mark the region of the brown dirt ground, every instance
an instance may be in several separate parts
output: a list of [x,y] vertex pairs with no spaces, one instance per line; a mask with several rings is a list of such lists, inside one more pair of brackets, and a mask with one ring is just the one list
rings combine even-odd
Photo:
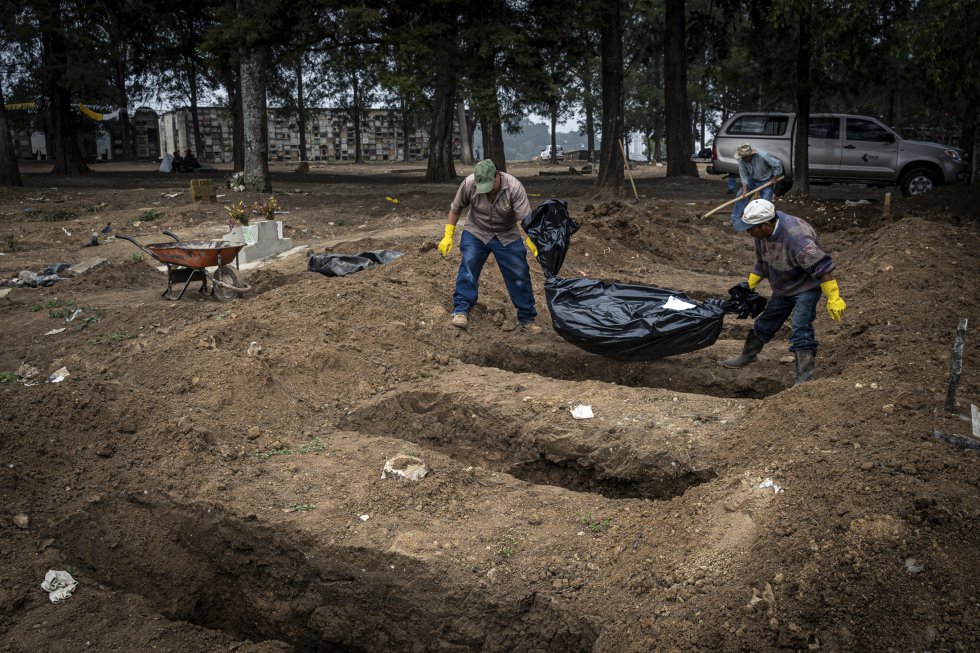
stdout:
[[[146,242],[159,242],[163,228],[189,237],[218,237],[224,228],[222,205],[190,203],[184,177],[156,174],[151,167],[103,164],[92,175],[58,179],[28,165],[25,189],[0,189],[0,278],[50,263],[106,256],[111,265],[49,288],[15,289],[0,301],[0,372],[34,365],[42,378],[65,365],[72,375],[59,384],[0,384],[0,651],[802,651],[980,651],[980,470],[977,453],[934,440],[934,429],[966,435],[969,425],[942,412],[957,319],[978,325],[979,187],[948,187],[911,202],[896,197],[891,216],[882,216],[883,189],[817,187],[809,200],[779,205],[813,222],[835,259],[847,311],[841,324],[819,315],[818,380],[795,388],[784,335],[742,372],[715,364],[738,349],[750,323],[730,320],[714,347],[654,363],[625,363],[584,354],[549,331],[532,337],[510,329],[515,316],[494,266],[487,267],[470,331],[448,325],[456,256],[445,262],[434,249],[455,184],[426,184],[420,165],[328,166],[301,177],[279,169],[274,178],[289,237],[316,250],[350,253],[385,247],[407,252],[392,264],[340,279],[308,273],[301,254],[241,274],[254,290],[227,304],[191,292],[177,303],[161,299],[165,278],[123,240],[83,249],[89,233],[107,223]],[[660,168],[637,168],[640,199],[600,203],[587,197],[593,180],[556,167],[514,164],[533,199],[564,198],[580,223],[564,273],[676,287],[700,298],[723,295],[752,265],[750,241],[729,231],[726,216],[697,217],[725,197],[721,178],[670,180]],[[968,332],[958,411],[980,400],[980,338]],[[381,480],[382,465],[398,453],[422,457],[433,473],[420,482]],[[81,584],[68,602],[52,605],[39,585],[48,569],[69,569]],[[84,308],[83,321],[52,318],[43,304],[57,300]],[[593,406],[595,419],[575,421],[568,410],[579,402]],[[78,219],[45,223],[44,210],[76,210]],[[533,270],[542,322],[548,324],[540,269]],[[785,489],[759,488],[768,477]]]

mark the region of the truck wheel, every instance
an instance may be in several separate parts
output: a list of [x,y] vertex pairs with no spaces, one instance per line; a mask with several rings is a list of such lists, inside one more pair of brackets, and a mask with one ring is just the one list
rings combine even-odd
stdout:
[[936,176],[933,172],[926,168],[918,168],[912,170],[904,176],[901,182],[901,190],[904,196],[915,196],[932,190],[938,183]]

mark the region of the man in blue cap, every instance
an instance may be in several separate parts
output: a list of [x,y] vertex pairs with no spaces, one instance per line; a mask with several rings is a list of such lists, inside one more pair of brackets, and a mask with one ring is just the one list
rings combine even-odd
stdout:
[[492,252],[500,270],[512,302],[517,312],[517,323],[527,333],[540,333],[542,329],[535,323],[536,313],[533,293],[525,246],[537,257],[537,250],[531,241],[525,237],[523,242],[519,223],[531,211],[526,191],[520,181],[511,175],[497,170],[492,160],[486,159],[477,163],[473,173],[462,182],[451,204],[443,238],[438,247],[439,252],[446,257],[452,251],[455,228],[463,210],[468,207],[469,211],[459,245],[462,258],[456,281],[453,302],[452,325],[465,330],[469,325],[469,313],[477,301],[479,278],[487,258]]
[[821,249],[815,230],[805,220],[776,210],[771,201],[756,199],[748,203],[742,216],[733,225],[736,232],[748,232],[755,240],[756,263],[748,279],[749,288],[754,289],[767,278],[773,293],[763,313],[756,319],[739,356],[720,362],[723,366],[735,369],[755,362],[759,353],[792,314],[792,329],[789,341],[796,360],[796,384],[813,379],[817,342],[813,325],[821,293],[827,297],[827,309],[832,320],[840,320],[846,307],[833,274],[835,266],[831,257]]

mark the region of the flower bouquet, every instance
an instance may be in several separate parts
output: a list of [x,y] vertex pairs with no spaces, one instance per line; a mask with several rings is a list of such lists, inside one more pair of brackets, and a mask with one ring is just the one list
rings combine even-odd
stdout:
[[244,171],[238,171],[233,173],[228,179],[227,183],[230,190],[238,192],[245,192],[245,178]]

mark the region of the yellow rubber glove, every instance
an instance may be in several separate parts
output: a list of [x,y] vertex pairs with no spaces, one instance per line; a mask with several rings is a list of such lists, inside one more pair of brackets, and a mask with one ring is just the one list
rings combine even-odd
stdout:
[[453,247],[453,238],[456,225],[446,224],[444,236],[438,246],[439,253],[444,257],[449,255]]
[[761,282],[765,278],[750,272],[748,279],[748,286],[750,290],[754,290]]
[[535,258],[538,256],[538,251],[536,247],[529,237],[525,237],[524,242],[525,245],[531,253]]
[[827,309],[832,320],[840,320],[847,305],[840,296],[838,284],[836,280],[831,280],[820,284],[822,290],[827,299]]

